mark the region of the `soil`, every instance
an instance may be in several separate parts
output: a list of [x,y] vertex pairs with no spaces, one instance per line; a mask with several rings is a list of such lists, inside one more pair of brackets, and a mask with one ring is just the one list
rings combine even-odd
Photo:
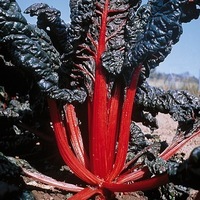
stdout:
[[[159,129],[156,129],[152,134],[154,134],[159,135],[162,141],[166,141],[169,145],[170,144],[176,131],[177,126],[177,122],[174,121],[170,116],[171,115],[162,114],[160,113],[157,118],[158,122]],[[178,151],[178,153],[183,153],[185,154],[184,158],[187,159],[191,152],[194,148],[200,146],[200,137],[198,136],[189,141],[185,146]],[[200,200],[200,198],[198,199],[196,199],[196,197],[198,191],[190,189],[190,195],[187,200],[191,200],[195,199],[195,200]],[[140,126],[144,132],[144,133],[148,134],[147,133],[151,134],[151,131],[146,127],[141,125]]]
[[[42,173],[61,181],[65,181],[71,183],[82,182],[79,180],[70,173],[68,168],[64,164],[59,156],[58,152],[54,152],[57,147],[55,146],[49,146],[49,152],[41,153],[39,158],[37,153],[35,158],[34,155],[29,161],[31,165],[37,167],[37,170]],[[24,177],[24,181],[29,185],[28,187],[32,192],[36,200],[63,200],[68,198],[71,194],[55,189],[49,187],[36,182],[30,178]],[[172,120],[169,115],[159,114],[157,120],[158,118],[158,122],[159,128],[152,133],[150,129],[139,124],[145,134],[155,134],[159,135],[163,141],[166,140],[169,145],[176,131],[177,123]],[[139,191],[140,192],[126,193],[116,193],[116,199],[121,200],[144,200],[148,199],[143,192]],[[183,148],[180,151],[185,153],[185,158],[187,158],[192,150],[196,147],[200,145],[200,137],[197,137],[192,140]],[[197,191],[191,189],[190,194],[187,200],[191,200],[196,198]]]

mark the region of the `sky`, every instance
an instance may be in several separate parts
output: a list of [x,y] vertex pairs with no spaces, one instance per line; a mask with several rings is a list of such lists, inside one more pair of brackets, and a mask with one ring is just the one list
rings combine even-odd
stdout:
[[[198,78],[200,77],[200,19],[198,19],[186,24],[183,24],[183,34],[182,34],[178,43],[174,45],[171,53],[156,69],[157,72],[171,73],[180,74],[187,72],[191,73],[189,74]],[[18,3],[21,8],[22,12],[23,11],[29,6],[35,3],[47,3],[50,7],[54,7],[59,10],[61,11],[61,18],[66,22],[70,22],[70,17],[69,0],[17,0]],[[36,22],[36,18],[34,17],[29,17],[29,16],[24,14],[24,15],[29,23],[31,23],[35,24]]]

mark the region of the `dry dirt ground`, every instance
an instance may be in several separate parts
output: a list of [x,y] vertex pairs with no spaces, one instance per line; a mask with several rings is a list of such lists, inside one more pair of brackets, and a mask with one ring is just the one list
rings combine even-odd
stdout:
[[[160,137],[162,141],[166,141],[169,145],[170,144],[176,131],[177,126],[177,122],[174,121],[170,116],[170,115],[163,114],[159,114],[157,118],[158,122],[159,129],[155,130],[153,133],[153,134],[160,135]],[[193,139],[189,142],[181,149],[180,148],[179,152],[183,152],[185,154],[185,158],[189,158],[188,157],[193,149],[198,146],[200,146],[200,136],[197,137]],[[196,195],[198,191],[192,190],[190,192],[191,194],[188,200],[194,200],[192,199],[200,200],[200,198],[198,199],[195,198]],[[151,131],[146,127],[142,126],[142,130],[146,133],[151,133]]]
[[[159,134],[162,140],[166,140],[169,145],[176,131],[177,123],[172,120],[169,115],[159,114],[158,119],[157,117],[158,121],[159,129],[154,131],[153,133],[147,128],[142,126],[142,130],[145,132],[143,133]],[[33,188],[32,191],[36,200],[63,200],[68,198],[67,194],[64,193],[56,190],[53,191],[46,189],[41,190],[37,188]],[[120,193],[116,194],[116,198],[119,200],[144,200],[148,199],[148,198],[144,196],[143,192],[137,192],[133,193],[124,193],[126,194]],[[186,155],[187,158],[188,156],[194,147],[199,146],[200,146],[200,137],[196,137],[191,141],[183,148],[182,147],[181,152],[184,152]],[[195,197],[198,191],[192,190],[189,198],[187,199],[190,200],[196,199]],[[32,180],[27,180],[30,181]]]

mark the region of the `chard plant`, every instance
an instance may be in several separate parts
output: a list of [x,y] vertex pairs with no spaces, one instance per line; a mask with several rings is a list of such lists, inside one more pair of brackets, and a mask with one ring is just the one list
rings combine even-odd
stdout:
[[[110,199],[115,192],[129,192],[150,190],[171,182],[199,189],[199,182],[192,183],[191,178],[199,174],[200,148],[195,149],[188,160],[181,164],[174,162],[168,161],[182,146],[192,138],[200,134],[199,122],[198,118],[200,109],[199,98],[195,97],[184,91],[165,91],[161,89],[149,86],[146,80],[151,70],[158,66],[170,52],[173,45],[178,41],[182,31],[182,23],[190,21],[199,17],[199,10],[200,0],[149,0],[147,4],[141,5],[142,1],[136,0],[70,0],[71,16],[71,24],[66,24],[60,18],[60,12],[43,3],[35,4],[26,9],[25,13],[38,17],[37,26],[32,26],[26,22],[16,1],[12,0],[8,1],[0,0],[1,14],[0,34],[1,44],[1,61],[6,68],[10,61],[10,66],[14,66],[28,73],[38,89],[47,99],[50,116],[50,127],[54,132],[59,151],[65,163],[75,175],[85,182],[85,187],[60,182],[36,172],[32,172],[24,167],[22,167],[25,174],[35,179],[58,188],[75,193],[70,199],[88,199],[95,195],[99,199]],[[178,128],[173,141],[164,151],[160,149],[161,144],[157,143],[149,144],[135,122],[141,122],[153,129],[157,127],[155,116],[158,112],[169,113],[179,124]],[[139,143],[136,147],[135,153],[131,151],[132,146],[131,139]],[[31,108],[34,112],[34,104],[39,104],[34,97]],[[153,150],[154,159],[148,158]],[[195,172],[191,175],[192,168]],[[6,107],[2,112],[5,114]],[[163,169],[158,169],[160,165]]]

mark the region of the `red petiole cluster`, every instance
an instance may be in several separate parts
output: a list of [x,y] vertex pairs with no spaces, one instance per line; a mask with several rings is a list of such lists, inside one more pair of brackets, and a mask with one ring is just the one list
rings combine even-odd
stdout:
[[[108,95],[108,85],[105,71],[103,67],[101,58],[106,48],[106,41],[107,17],[109,13],[109,0],[105,0],[104,10],[100,13],[101,17],[101,27],[99,33],[99,37],[95,53],[93,51],[93,57],[95,61],[95,73],[93,95],[92,97],[88,97],[86,105],[87,109],[86,113],[80,115],[79,106],[68,103],[63,107],[64,113],[59,109],[55,100],[50,99],[48,100],[51,118],[59,150],[62,157],[65,162],[70,168],[72,172],[90,186],[84,189],[80,187],[65,184],[62,188],[63,189],[78,193],[69,199],[87,199],[94,195],[99,195],[99,199],[106,199],[107,191],[114,192],[122,192],[153,189],[168,182],[168,177],[166,173],[149,178],[150,174],[146,166],[137,165],[130,169],[130,164],[134,161],[126,163],[126,159],[130,134],[130,127],[135,95],[142,64],[135,69],[130,85],[124,88],[120,82],[116,81],[111,94]],[[160,155],[163,159],[167,160],[187,141],[196,135],[200,133],[200,130],[187,139],[173,144]],[[85,124],[80,126],[79,121]],[[137,157],[133,160],[137,162]],[[91,49],[87,50],[91,53]]]

